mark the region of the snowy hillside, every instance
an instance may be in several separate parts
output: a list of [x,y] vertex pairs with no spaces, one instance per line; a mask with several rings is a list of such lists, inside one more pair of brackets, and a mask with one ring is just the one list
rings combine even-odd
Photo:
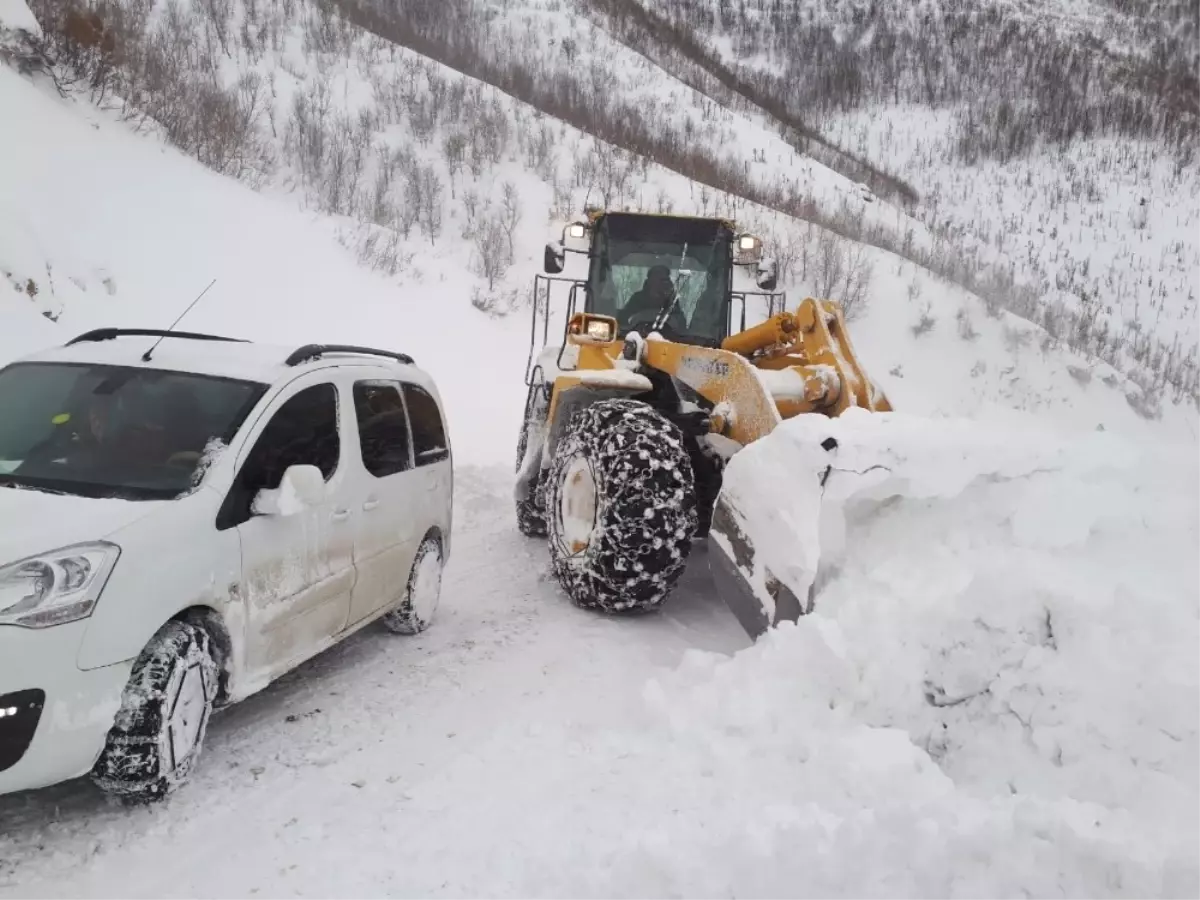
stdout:
[[[733,215],[766,235],[781,265],[782,283],[795,297],[807,291],[840,298],[850,305],[860,291],[877,297],[886,370],[909,380],[915,367],[936,375],[959,413],[984,402],[1049,403],[1073,409],[1083,381],[1101,380],[1146,414],[1190,421],[1193,413],[1144,369],[1153,346],[1138,354],[1100,352],[1111,346],[1064,315],[1052,321],[1050,337],[1001,318],[1001,328],[957,321],[983,319],[978,306],[960,291],[921,287],[917,268],[840,239],[818,253],[819,228],[704,186],[580,132],[478,81],[350,25],[327,6],[274,2],[207,5],[169,15],[159,6],[147,17],[114,18],[112,27],[137,62],[127,74],[97,67],[92,55],[66,40],[58,57],[79,55],[99,86],[89,93],[105,107],[120,106],[119,86],[136,98],[136,111],[124,106],[121,118],[153,134],[147,112],[162,122],[162,136],[214,168],[332,218],[324,220],[362,263],[390,276],[396,293],[414,297],[453,277],[462,288],[446,293],[499,316],[524,306],[543,240],[587,202]],[[754,178],[804,180],[806,187],[782,189],[816,219],[850,235],[873,235],[883,246],[987,287],[990,276],[975,273],[915,219],[881,201],[866,202],[861,189],[818,163],[798,162],[793,149],[763,129],[763,114],[723,108],[581,19],[540,7],[517,5],[494,23],[553,84],[567,52],[569,76],[604,73],[603,97],[618,107],[596,111],[583,123],[594,131],[611,119],[626,121],[622,98],[653,89],[670,112],[656,127],[708,136],[707,159],[733,152]],[[1085,353],[1049,356],[1058,374],[1047,381],[1025,362],[1017,375],[1009,362],[957,346],[931,360],[927,339],[917,360],[897,351],[892,329],[940,319],[942,332],[995,334],[1005,357],[1019,358],[1023,347],[1067,344]],[[72,308],[73,288],[22,234],[15,237],[0,264],[16,292],[38,291],[34,304],[52,317]],[[207,87],[184,74],[211,69],[242,127],[195,121],[188,113]],[[1059,291],[1028,298],[1015,311],[1035,317]],[[1136,305],[1141,274],[1113,262]],[[187,64],[165,80],[155,62],[165,52]],[[999,295],[985,291],[991,313],[1012,306],[1002,286]],[[999,386],[978,377],[988,364],[1015,384]],[[1094,424],[1113,424],[1085,403],[1080,411]],[[1186,336],[1171,362],[1191,361]],[[197,292],[209,280],[199,276],[178,293]],[[1039,252],[1059,254],[1060,241],[1042,241]],[[45,5],[43,16],[62,15],[60,6]],[[716,131],[695,116],[724,121]],[[874,340],[871,323],[864,323],[863,340]],[[591,29],[581,41],[574,28]]]
[[[99,325],[168,325],[214,277],[216,285],[186,320],[188,327],[301,344],[315,339],[384,344],[410,351],[438,377],[450,401],[450,431],[466,461],[508,462],[524,397],[522,374],[528,343],[527,310],[502,318],[486,316],[470,304],[481,280],[468,274],[476,257],[468,242],[446,240],[424,252],[414,236],[412,268],[393,277],[355,264],[355,254],[336,245],[335,235],[354,231],[343,217],[296,216],[290,196],[267,197],[215,175],[150,141],[133,135],[109,114],[46,94],[11,72],[2,70],[5,105],[32,125],[0,177],[9,212],[0,222],[0,267],[18,289],[5,296],[8,316],[19,316],[30,336],[26,349],[58,336],[65,338]],[[900,408],[936,415],[1047,408],[1069,426],[1159,430],[1138,415],[1138,391],[1104,366],[1047,345],[1029,325],[1000,312],[994,319],[981,301],[888,254],[865,247],[859,265],[871,273],[855,325],[855,342]],[[820,230],[775,217],[791,251],[789,287],[793,293],[841,293],[819,258]],[[524,300],[542,244],[554,231],[531,225],[513,232],[519,262],[507,283]],[[1174,433],[1191,434],[1187,411],[1167,406],[1164,425]],[[657,188],[686,197],[687,185],[675,176],[657,172]],[[484,360],[491,370],[485,403],[473,368]],[[15,325],[3,339],[16,350],[20,339]],[[523,180],[524,198],[538,187]]]
[[[334,223],[303,217],[290,205],[266,198],[136,134],[106,115],[39,90],[9,70],[0,70],[0,100],[6,112],[29,124],[24,140],[12,148],[0,178],[4,214],[0,219],[0,268],[36,285],[34,298],[15,292],[5,294],[3,341],[8,348],[25,350],[102,326],[168,326],[214,278],[217,282],[184,323],[191,329],[300,345],[316,340],[382,345],[409,352],[438,377],[448,398],[451,437],[469,460],[472,450],[511,432],[524,397],[522,376],[527,325],[522,321],[498,323],[474,311],[456,261],[429,260],[419,287],[404,291],[357,265],[353,256],[336,243]],[[486,388],[492,402],[479,403],[480,386],[469,360],[489,359],[496,369]],[[511,355],[494,353],[507,342],[515,350]],[[36,310],[51,312],[58,320],[52,324]]]
[[[866,162],[911,187],[905,209],[932,231],[937,250],[931,254],[902,253],[1037,323],[1076,349],[1085,349],[1130,372],[1151,391],[1195,398],[1200,382],[1195,271],[1200,262],[1200,232],[1195,221],[1200,169],[1194,150],[1200,119],[1200,26],[1195,5],[1172,0],[1133,4],[1059,2],[1028,4],[999,0],[922,4],[919,10],[853,0],[825,0],[819,3],[715,3],[710,0],[589,0],[615,31],[682,74],[697,67],[719,74],[742,104],[765,110],[795,133],[818,134],[848,158]],[[897,249],[881,234],[869,241]]]
[[[179,67],[163,82],[146,81],[154,67],[58,93],[48,79],[0,66],[0,112],[22,125],[0,168],[0,361],[100,325],[167,325],[215,278],[184,326],[273,342],[350,341],[410,352],[439,382],[455,447],[456,541],[437,620],[419,639],[401,645],[373,628],[218,717],[190,786],[156,810],[127,810],[101,801],[86,783],[0,799],[0,896],[1195,896],[1200,891],[1200,440],[1193,400],[1175,401],[907,258],[700,184],[602,141],[412,49],[371,36],[340,19],[328,4],[228,2],[192,18],[156,5],[147,24],[125,23],[127,39],[149,27]],[[817,293],[848,301],[855,347],[898,411],[893,416],[792,423],[740,461],[770,481],[768,509],[806,523],[832,566],[823,572],[817,614],[752,646],[707,582],[702,548],[662,615],[628,622],[573,609],[547,573],[546,548],[517,534],[510,491],[528,340],[529,290],[543,244],[587,199],[686,210],[735,212],[772,241],[791,299]],[[510,4],[496,14],[512,46],[590,35],[572,62],[581,78],[594,71],[616,101],[656,96],[677,110],[662,118],[665,132],[691,121],[746,171],[799,179],[814,198],[935,252],[947,239],[820,162],[802,162],[753,110],[718,108],[659,65],[556,4]],[[1173,305],[1188,276],[1194,208],[1154,162],[1139,163],[1158,186],[1147,222],[1159,239],[1123,245],[1114,228],[1135,188],[1122,186],[1102,212],[1111,229],[1093,242],[1066,226],[1030,258],[1052,278],[1077,259],[1078,279],[1108,277],[1101,261],[1124,249],[1126,268],[1115,270],[1114,315],[1156,296],[1119,272],[1144,271],[1164,286],[1162,322],[1188,326],[1186,307]],[[1060,162],[986,169],[997,181],[971,185],[949,168],[942,209],[970,221],[986,192],[1034,173],[1056,185]],[[842,445],[821,518],[790,487],[811,482],[803,450],[833,433]],[[846,125],[846,145],[870,154],[887,145],[906,177],[925,177],[930,147]],[[188,105],[225,97],[244,126],[222,135],[197,129]],[[977,241],[996,245],[1012,213],[977,219]],[[1067,203],[1054,209],[1070,226],[1085,212]],[[135,103],[112,92],[117,84],[142,93]]]

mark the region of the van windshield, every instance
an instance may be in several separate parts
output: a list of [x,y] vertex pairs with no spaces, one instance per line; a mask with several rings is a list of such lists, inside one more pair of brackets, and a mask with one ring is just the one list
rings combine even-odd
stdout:
[[172,371],[104,365],[55,363],[16,363],[0,370],[0,486],[34,489],[82,496],[145,500],[174,498],[194,488],[204,472],[207,454],[229,442],[267,386],[258,383]]

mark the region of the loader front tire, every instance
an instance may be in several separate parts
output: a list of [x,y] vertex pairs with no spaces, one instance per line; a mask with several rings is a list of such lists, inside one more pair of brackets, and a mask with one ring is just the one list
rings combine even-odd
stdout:
[[660,607],[683,572],[697,526],[696,494],[691,462],[682,431],[654,409],[639,401],[619,399],[599,401],[576,414],[558,446],[544,486],[545,512],[552,569],[566,593],[578,606],[610,613],[646,612]]

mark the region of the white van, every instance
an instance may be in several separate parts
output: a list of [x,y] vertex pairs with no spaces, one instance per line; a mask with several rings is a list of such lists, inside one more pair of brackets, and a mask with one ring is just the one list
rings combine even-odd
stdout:
[[293,350],[192,333],[104,328],[0,368],[0,794],[47,785],[89,773],[102,789],[135,801],[159,799],[184,781],[197,760],[212,710],[244,698],[377,618],[394,632],[413,634],[426,628],[434,614],[450,546],[453,483],[451,454],[440,396],[431,378],[403,354],[345,345],[310,345]]

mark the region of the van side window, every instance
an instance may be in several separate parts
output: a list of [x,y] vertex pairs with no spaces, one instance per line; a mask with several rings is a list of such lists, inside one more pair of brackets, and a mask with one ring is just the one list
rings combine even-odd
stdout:
[[417,466],[432,464],[449,458],[449,449],[445,434],[444,424],[436,401],[426,390],[414,384],[404,383],[403,390],[412,430],[414,457]]
[[353,385],[353,395],[358,426],[363,464],[369,473],[380,478],[410,469],[411,463],[409,426],[398,384],[360,381]]
[[237,476],[234,484],[218,516],[217,525],[219,529],[233,527],[250,518],[251,505],[259,491],[277,489],[285,471],[292,465],[315,465],[328,483],[338,468],[340,456],[337,388],[331,383],[322,383],[302,390],[290,398],[277,410],[259,436]]

